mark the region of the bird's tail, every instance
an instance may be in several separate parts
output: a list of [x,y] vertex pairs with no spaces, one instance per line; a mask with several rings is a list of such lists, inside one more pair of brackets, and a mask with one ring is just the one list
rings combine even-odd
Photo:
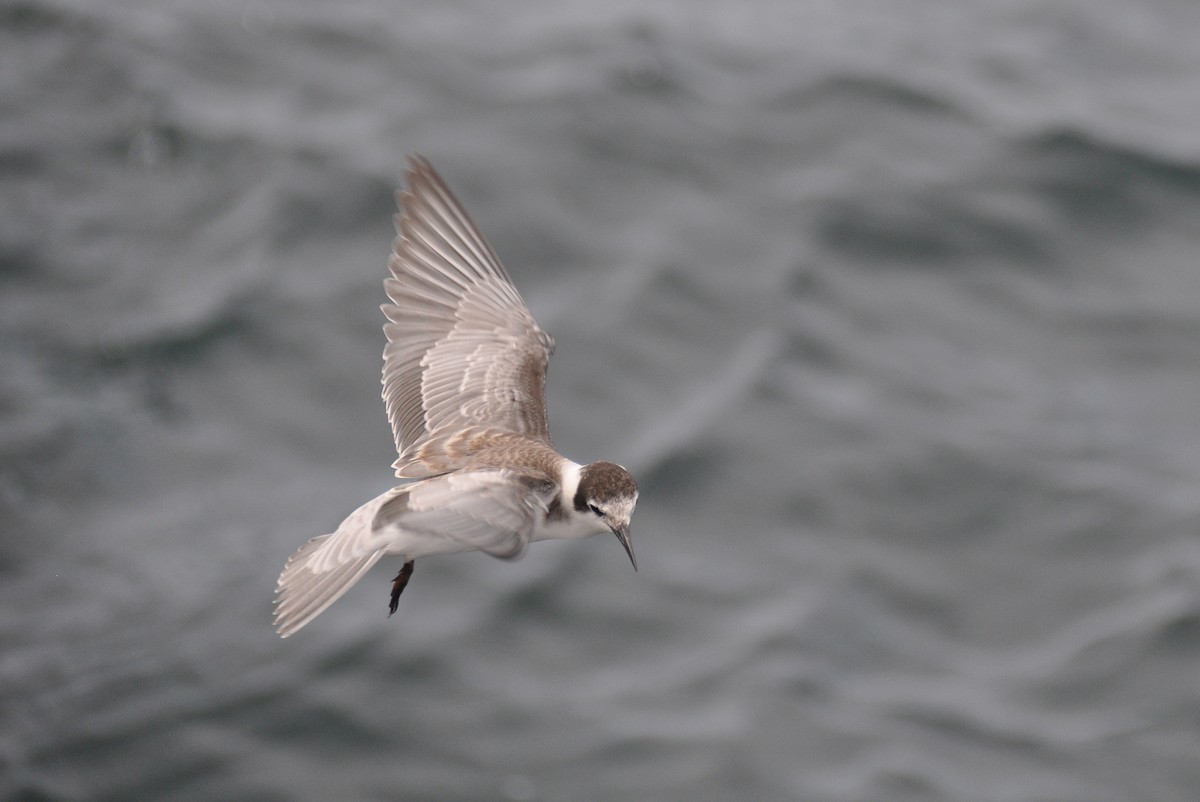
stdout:
[[274,626],[279,635],[285,638],[293,634],[322,612],[342,595],[385,554],[378,542],[372,544],[371,527],[376,509],[396,491],[391,491],[365,505],[346,519],[336,532],[311,539],[289,558],[278,580],[275,596]]

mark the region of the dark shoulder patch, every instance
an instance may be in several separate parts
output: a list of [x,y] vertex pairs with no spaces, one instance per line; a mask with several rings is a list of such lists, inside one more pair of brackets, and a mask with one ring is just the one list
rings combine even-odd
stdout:
[[561,491],[558,484],[544,475],[531,473],[521,477],[520,481],[527,488],[547,504],[547,519],[554,520],[565,517],[565,512],[563,508]]
[[562,493],[556,493],[548,505],[547,516],[547,520],[552,521],[560,521],[566,518],[566,511],[563,504]]

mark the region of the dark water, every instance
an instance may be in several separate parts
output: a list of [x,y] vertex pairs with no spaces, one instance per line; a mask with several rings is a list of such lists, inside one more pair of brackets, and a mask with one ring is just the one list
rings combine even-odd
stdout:
[[[561,3],[77,2],[0,3],[0,793],[5,799],[534,800],[1196,800],[1200,787],[1200,6],[1182,2]],[[643,486],[633,530],[642,571],[635,575],[612,538],[537,546],[515,565],[474,554],[423,561],[396,617],[384,618],[392,564],[382,566],[295,638],[281,642],[269,628],[273,582],[287,554],[390,485],[391,439],[378,395],[382,287],[394,190],[407,152],[427,154],[473,211],[557,347],[548,394],[557,445],[571,457],[625,462]]]

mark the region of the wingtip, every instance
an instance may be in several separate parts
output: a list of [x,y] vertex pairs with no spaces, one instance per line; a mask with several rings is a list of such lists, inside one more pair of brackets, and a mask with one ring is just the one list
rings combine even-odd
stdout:
[[422,155],[415,153],[411,153],[406,156],[408,167],[407,171],[409,176],[432,172],[433,168],[429,161]]
[[[407,203],[411,203],[414,192],[414,187],[430,180],[430,176],[437,176],[436,172],[428,160],[422,155],[415,153],[408,153],[406,157],[406,166],[403,179],[403,188],[397,189],[393,195],[397,206],[402,212],[407,208]],[[400,229],[400,219],[404,214],[398,213],[394,222],[398,232]]]

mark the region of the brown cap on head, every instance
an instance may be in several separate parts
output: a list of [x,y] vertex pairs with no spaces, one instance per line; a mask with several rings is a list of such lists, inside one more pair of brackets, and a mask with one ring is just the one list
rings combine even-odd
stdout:
[[638,491],[637,486],[632,476],[622,467],[614,463],[601,461],[582,466],[578,487],[573,502],[576,509],[580,511],[587,509],[588,499],[601,499],[636,498]]

